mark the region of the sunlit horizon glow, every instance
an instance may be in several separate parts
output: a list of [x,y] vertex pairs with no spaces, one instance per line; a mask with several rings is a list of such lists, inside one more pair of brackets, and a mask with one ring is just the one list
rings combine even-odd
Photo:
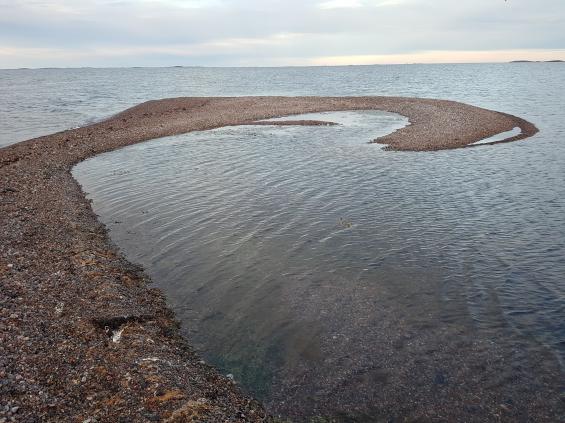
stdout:
[[[20,66],[3,69],[24,68],[53,68],[62,67],[75,68],[92,66],[83,64],[94,56],[100,55],[108,59],[113,57],[142,56],[148,54],[175,54],[179,59],[177,64],[146,64],[147,67],[186,66],[219,67],[273,67],[296,66],[331,66],[376,65],[427,64],[489,63],[505,63],[513,61],[533,61],[541,62],[548,61],[565,60],[565,50],[520,50],[498,51],[429,51],[413,53],[381,55],[329,56],[306,58],[280,57],[272,59],[266,62],[256,60],[248,62],[241,60],[237,64],[215,65],[184,64],[182,52],[182,48],[177,47],[165,48],[140,48],[132,49],[119,47],[100,51],[90,49],[77,51],[50,49],[28,49],[24,52],[14,49],[0,47],[0,58],[13,57],[15,62],[20,61],[25,64],[26,57],[33,56],[35,61],[43,56],[44,65],[38,66]],[[137,67],[137,64],[125,65],[118,64],[107,66],[93,66],[96,67]],[[192,47],[197,53],[203,47]],[[63,62],[67,66],[60,66]]]
[[24,0],[0,0],[0,68],[47,67],[208,66],[316,66],[423,63],[458,63],[565,60],[565,3],[560,0],[540,0],[534,3],[529,0],[380,0],[270,0]]

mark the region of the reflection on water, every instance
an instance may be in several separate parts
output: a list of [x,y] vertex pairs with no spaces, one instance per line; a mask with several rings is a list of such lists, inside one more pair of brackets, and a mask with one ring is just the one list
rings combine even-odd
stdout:
[[486,144],[505,140],[512,137],[517,136],[521,134],[521,128],[515,126],[512,130],[503,132],[492,136],[481,140],[474,143],[472,143],[476,145],[479,144]]
[[102,155],[80,164],[73,170],[114,239],[131,260],[142,264],[167,295],[191,342],[212,362],[262,399],[275,411],[291,417],[323,414],[321,410],[356,416],[407,415],[414,411],[453,405],[454,399],[471,404],[476,393],[494,403],[518,402],[543,383],[558,391],[556,380],[544,379],[544,371],[555,372],[551,358],[565,359],[565,191],[562,164],[556,157],[542,157],[535,139],[513,144],[429,153],[392,153],[367,142],[408,124],[401,116],[377,112],[341,112],[308,115],[304,118],[340,122],[341,126],[315,127],[232,127],[157,140]]

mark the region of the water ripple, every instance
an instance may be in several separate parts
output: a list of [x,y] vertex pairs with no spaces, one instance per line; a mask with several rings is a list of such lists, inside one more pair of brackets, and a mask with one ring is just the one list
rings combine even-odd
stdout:
[[[506,328],[548,347],[561,359],[565,358],[565,192],[562,169],[532,172],[529,165],[542,156],[532,143],[432,153],[388,153],[367,141],[407,124],[403,117],[379,112],[342,112],[307,115],[303,118],[343,122],[340,127],[250,127],[226,128],[157,140],[99,156],[78,165],[74,171],[115,240],[131,259],[145,265],[156,283],[164,290],[198,350],[257,394],[273,401],[277,394],[277,377],[295,384],[304,360],[313,360],[320,369],[330,366],[343,351],[329,352],[324,343],[337,330],[356,338],[359,346],[377,336],[364,325],[385,310],[393,309],[381,323],[395,316],[414,328],[425,327],[424,333],[445,333],[447,326],[457,328],[457,340],[478,331],[497,331],[496,340],[512,349],[516,341],[500,332]],[[423,350],[438,350],[439,336],[423,344]],[[527,162],[516,163],[518,153],[528,158]],[[316,358],[320,347],[330,355]],[[357,357],[359,364],[372,359]]]

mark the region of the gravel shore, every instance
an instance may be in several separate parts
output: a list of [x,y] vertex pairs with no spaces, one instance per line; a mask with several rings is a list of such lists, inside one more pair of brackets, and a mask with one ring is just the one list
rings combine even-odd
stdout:
[[145,102],[100,123],[31,140],[0,149],[0,421],[75,421],[79,422],[158,421],[264,421],[269,419],[261,404],[242,393],[229,377],[221,375],[198,357],[179,334],[178,325],[159,291],[148,287],[148,279],[141,270],[124,259],[112,243],[70,172],[73,165],[97,154],[154,138],[230,125],[247,124],[256,120],[286,115],[325,111],[375,109],[398,113],[410,118],[410,125],[376,141],[388,145],[387,149],[416,151],[458,148],[519,126],[523,134],[503,141],[512,141],[528,137],[538,132],[535,126],[517,117],[449,101],[385,97],[329,98],[242,97],[238,98],[182,98]]

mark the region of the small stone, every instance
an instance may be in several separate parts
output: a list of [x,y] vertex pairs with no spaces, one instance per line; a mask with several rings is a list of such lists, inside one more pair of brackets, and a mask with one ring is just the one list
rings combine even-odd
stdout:
[[148,420],[151,421],[159,421],[161,420],[157,414],[149,412],[147,412],[142,415]]
[[18,406],[13,407],[11,409],[11,413],[14,414],[15,414],[19,411],[20,407]]
[[9,264],[6,266],[10,269],[13,268],[14,265],[13,264]]
[[64,304],[63,303],[59,303],[55,308],[55,313],[57,317],[61,317],[63,313],[64,308]]
[[234,375],[230,373],[231,374],[227,374],[226,377],[231,380],[234,380]]
[[443,385],[447,384],[447,378],[445,374],[443,372],[439,371],[437,371],[435,376],[434,379],[434,384],[439,385]]

